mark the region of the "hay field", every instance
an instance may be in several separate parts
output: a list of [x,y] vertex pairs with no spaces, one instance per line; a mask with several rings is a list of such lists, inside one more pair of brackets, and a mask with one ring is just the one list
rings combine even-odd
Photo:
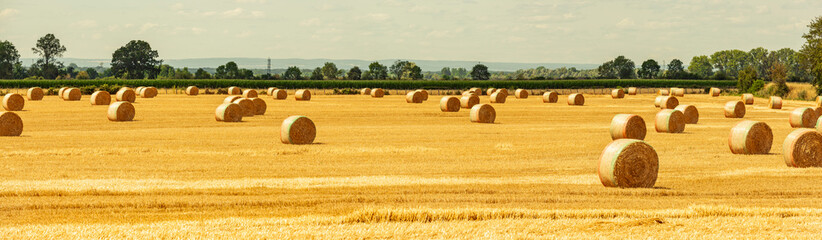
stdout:
[[[767,110],[767,100],[758,98],[743,119],[767,122],[773,130],[774,143],[769,155],[732,155],[728,147],[728,132],[740,119],[725,119],[722,110],[724,103],[739,96],[686,95],[679,103],[697,106],[700,114],[699,124],[687,125],[683,134],[654,133],[654,95],[627,96],[623,100],[604,95],[586,95],[585,106],[567,106],[567,95],[560,95],[560,103],[543,104],[539,95],[523,99],[508,98],[505,104],[493,104],[497,113],[496,124],[470,123],[466,108],[452,114],[439,111],[439,96],[433,95],[423,104],[407,104],[402,94],[378,99],[365,96],[315,95],[310,101],[278,100],[262,95],[269,107],[265,115],[246,118],[240,123],[215,122],[214,111],[226,95],[191,96],[162,93],[154,99],[137,98],[134,122],[110,122],[106,117],[107,106],[90,106],[87,94],[78,102],[67,102],[48,95],[41,101],[28,101],[20,114],[25,124],[23,136],[0,139],[0,238],[319,238],[398,238],[445,239],[484,238],[804,238],[819,239],[822,234],[822,169],[794,169],[786,167],[781,154],[782,142],[791,130],[787,117],[793,108],[813,106],[812,102],[784,100],[783,110]],[[615,189],[602,187],[596,174],[599,155],[611,140],[608,129],[612,117],[620,112],[641,115],[649,128],[646,140],[660,156],[659,177],[655,189]],[[279,143],[279,125],[290,115],[307,115],[317,126],[316,144],[296,146]],[[482,96],[480,103],[489,103],[488,96]]]

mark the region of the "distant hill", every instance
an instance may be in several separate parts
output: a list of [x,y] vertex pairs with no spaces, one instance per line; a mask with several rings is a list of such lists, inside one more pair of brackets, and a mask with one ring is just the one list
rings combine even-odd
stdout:
[[[254,69],[266,69],[267,62],[267,58],[195,58],[191,59],[163,59],[164,64],[168,64],[176,68],[188,67],[189,68],[214,68],[227,62],[232,61],[236,62],[241,68]],[[302,69],[312,69],[316,67],[320,67],[326,62],[332,62],[336,64],[338,68],[344,69],[348,69],[354,66],[365,68],[373,61],[364,60],[342,59],[271,59],[271,69],[282,69],[292,66],[296,66]],[[536,68],[542,66],[550,69],[554,69],[564,67],[574,67],[578,69],[591,69],[596,68],[598,64],[549,63],[525,63],[503,62],[482,62],[492,71],[515,71],[521,69],[525,69]],[[449,61],[427,60],[420,60],[406,59],[415,63],[425,71],[438,71],[445,67],[456,68],[465,68],[470,70],[478,62],[474,61]],[[108,67],[111,59],[91,59],[63,58],[59,60],[66,65],[73,63],[82,67],[94,67],[98,66],[102,63],[104,67]],[[378,60],[383,65],[389,66],[396,60]],[[33,59],[21,59],[24,65],[30,65]]]

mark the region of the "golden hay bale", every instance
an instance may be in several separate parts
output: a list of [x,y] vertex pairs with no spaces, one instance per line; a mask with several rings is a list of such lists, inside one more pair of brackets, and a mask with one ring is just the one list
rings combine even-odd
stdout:
[[267,89],[265,93],[268,95],[273,96],[274,91],[278,89],[279,88],[274,87],[271,87],[267,88]]
[[518,89],[516,90],[515,91],[515,97],[518,99],[527,99],[529,95],[529,92],[527,90],[523,89]]
[[242,96],[244,98],[257,98],[258,96],[258,92],[256,90],[252,89],[247,89],[243,91]]
[[674,96],[680,97],[684,97],[685,95],[685,89],[681,88],[676,88],[670,93]]
[[240,95],[242,94],[242,90],[238,87],[234,86],[228,88],[228,94],[231,95]]
[[277,89],[273,91],[272,95],[274,99],[279,100],[283,100],[287,99],[287,94],[286,90],[281,89]]
[[691,105],[680,105],[675,108],[675,109],[681,111],[683,114],[685,118],[685,123],[688,124],[697,124],[699,119],[699,114],[698,110],[695,106]]
[[252,100],[251,100],[247,98],[239,98],[235,100],[234,99],[233,103],[237,104],[241,107],[242,111],[244,117],[250,116],[254,116],[256,112],[256,107]]
[[789,121],[792,128],[813,128],[815,125],[818,117],[814,109],[809,107],[804,107],[800,108],[797,108],[792,111],[789,117]]
[[654,186],[657,178],[659,164],[658,160],[658,156],[655,149],[642,140],[632,139],[618,139],[609,144],[602,153],[599,163],[598,174],[602,184],[607,187],[632,188],[650,188]]
[[465,96],[477,96],[479,95],[475,92],[469,91],[465,91],[460,95]]
[[814,167],[822,167],[822,134],[812,129],[797,129],[790,133],[785,140],[783,144],[783,154],[785,162],[789,167],[801,168]]
[[611,93],[612,98],[615,99],[620,99],[624,98],[625,94],[623,89],[613,89]]
[[460,108],[461,104],[461,100],[456,97],[450,96],[446,96],[441,99],[440,104],[440,108],[442,112],[458,112]]
[[195,86],[190,86],[186,88],[185,93],[190,96],[197,96],[199,93],[199,88]]
[[480,100],[478,96],[474,95],[471,95],[467,96],[463,96],[463,97],[459,99],[460,105],[462,108],[471,109],[474,105],[479,104]]
[[635,139],[644,140],[647,130],[645,122],[640,116],[632,114],[617,114],[612,120],[610,127],[610,133],[613,140],[622,139]]
[[487,104],[477,104],[472,107],[470,113],[470,118],[471,122],[480,123],[494,123],[496,116],[495,109],[491,105]]
[[814,108],[815,111],[817,116],[819,117],[822,116],[822,108],[821,108],[817,107],[819,108]]
[[505,88],[502,88],[498,89],[494,92],[500,92],[504,93],[506,97],[510,94],[509,93],[507,89]]
[[663,109],[656,115],[655,128],[657,132],[664,133],[680,133],[684,132],[685,126],[685,116],[681,111],[673,109]]
[[225,98],[223,103],[232,103],[236,100],[242,97],[239,96],[229,96]]
[[376,89],[372,89],[371,94],[372,97],[375,98],[382,98],[384,95],[384,90],[380,88],[374,88]]
[[109,105],[111,102],[111,96],[109,92],[105,91],[96,91],[91,95],[90,100],[91,105]]
[[133,105],[129,102],[125,101],[117,101],[119,102],[112,103],[109,107],[107,115],[110,121],[132,121],[135,115],[135,109]]
[[427,101],[428,99],[428,95],[429,95],[427,91],[423,89],[419,89],[415,91],[418,92],[421,94],[422,101]]
[[371,89],[369,88],[362,88],[360,91],[361,95],[370,95],[371,91]]
[[19,94],[15,93],[8,93],[3,97],[2,104],[3,106],[6,111],[21,111],[24,107],[25,103],[25,99]]
[[819,117],[817,120],[815,127],[819,132],[822,132],[822,117]]
[[822,107],[822,96],[818,96],[816,99],[816,107],[818,108]]
[[63,99],[63,92],[68,89],[70,88],[68,87],[63,87],[59,89],[58,92],[58,97],[61,99]]
[[407,103],[422,103],[422,95],[420,92],[416,91],[411,91],[406,94],[406,99]]
[[629,87],[628,90],[628,95],[637,95],[638,91],[639,90],[635,87]]
[[238,104],[232,103],[223,103],[217,107],[215,114],[215,120],[223,122],[241,122],[243,117],[243,109]]
[[717,88],[711,88],[709,93],[712,97],[716,97],[720,96],[721,92],[721,89]]
[[770,109],[781,109],[782,107],[782,101],[781,97],[773,96],[771,96],[768,105]]
[[662,99],[666,96],[657,96],[655,99],[654,103],[655,107],[659,108],[661,105]]
[[495,88],[488,88],[486,91],[486,95],[490,95],[489,96],[495,92],[496,92],[497,89]]
[[730,101],[725,104],[724,109],[725,117],[728,118],[743,118],[746,113],[746,108],[743,102],[741,101]]
[[136,101],[136,96],[135,91],[131,89],[126,87],[122,87],[124,88],[119,89],[114,98],[118,101],[125,101],[130,102],[132,103]]
[[251,98],[250,100],[252,101],[255,107],[255,115],[264,115],[267,110],[267,104],[263,99],[259,98]]
[[0,112],[0,136],[19,136],[22,134],[23,126],[23,122],[21,118],[17,114],[13,112]]
[[470,88],[469,91],[474,92],[478,95],[482,95],[482,91],[481,88],[479,88],[473,87],[475,88]]
[[677,98],[673,96],[663,96],[660,100],[660,108],[665,109],[675,109],[679,104],[679,102]]
[[741,97],[743,102],[747,105],[753,105],[754,103],[754,96],[751,94],[742,94],[742,96]]
[[140,86],[134,89],[136,94],[139,95],[140,95],[142,91],[145,87],[144,86]]
[[158,95],[158,91],[157,88],[153,87],[145,87],[139,90],[139,94],[141,98],[153,98],[157,96]]
[[662,89],[658,91],[658,95],[663,96],[667,96],[669,95],[669,91],[667,90]]
[[27,90],[27,96],[28,100],[33,101],[38,101],[43,99],[44,95],[44,93],[42,89],[38,87],[32,87]]
[[744,120],[733,127],[731,130],[728,142],[730,149],[733,154],[768,154],[771,148],[773,140],[773,134],[771,128],[766,123],[748,120]]
[[81,100],[82,93],[81,93],[80,89],[76,88],[70,88],[63,91],[63,99],[67,101],[77,101]]
[[575,94],[570,94],[568,98],[568,105],[571,105],[580,106],[584,105],[585,100],[583,95],[579,93],[573,93]]
[[543,102],[546,103],[554,103],[558,102],[558,95],[556,92],[550,91],[549,92],[545,92],[543,95]]
[[496,91],[490,95],[490,102],[493,103],[505,103],[505,102],[507,98],[507,94],[504,92],[500,91]]
[[281,126],[281,135],[280,133],[281,142],[287,144],[312,144],[316,136],[316,128],[314,122],[308,118],[304,116],[291,116],[284,120]]
[[311,98],[311,94],[309,90],[305,89],[300,89],[295,92],[295,99],[298,101],[309,101]]

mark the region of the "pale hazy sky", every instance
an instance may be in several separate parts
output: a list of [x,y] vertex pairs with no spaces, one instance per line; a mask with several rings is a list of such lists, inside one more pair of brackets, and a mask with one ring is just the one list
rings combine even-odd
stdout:
[[650,57],[664,62],[678,57],[687,63],[691,57],[725,49],[747,50],[760,46],[772,49],[787,47],[798,49],[804,41],[801,37],[812,19],[822,15],[822,0],[765,0],[729,1],[707,0],[681,1],[665,0],[643,1],[512,1],[478,0],[444,1],[433,0],[392,1],[311,1],[240,0],[206,1],[185,0],[179,1],[146,0],[132,1],[100,0],[50,1],[26,0],[18,1],[0,0],[0,39],[13,42],[24,58],[35,57],[31,50],[37,38],[53,32],[68,49],[64,57],[83,58],[110,58],[113,51],[133,39],[147,40],[163,59],[219,57],[317,58],[374,60],[391,59],[463,60],[493,62],[600,63],[621,54],[639,62]]

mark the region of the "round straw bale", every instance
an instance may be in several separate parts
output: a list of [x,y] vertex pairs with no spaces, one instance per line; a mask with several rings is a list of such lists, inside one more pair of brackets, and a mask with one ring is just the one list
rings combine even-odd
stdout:
[[781,109],[782,107],[782,101],[781,97],[773,96],[771,96],[769,102],[769,108],[772,109]]
[[250,100],[254,103],[255,109],[255,115],[264,115],[267,109],[267,104],[263,99],[259,98],[251,98]]
[[783,144],[783,154],[785,162],[789,167],[801,168],[814,167],[822,167],[822,134],[812,129],[797,129],[790,133],[785,140]]
[[507,99],[507,95],[505,92],[501,91],[496,91],[490,95],[490,102],[493,103],[505,103],[506,99]]
[[109,105],[111,102],[111,96],[109,92],[105,91],[96,91],[91,95],[90,100],[91,105]]
[[498,89],[494,92],[502,92],[505,94],[506,98],[509,94],[508,90],[505,88],[501,88],[499,89]]
[[815,127],[818,131],[822,133],[822,117],[819,117],[817,120]]
[[491,105],[487,104],[477,104],[472,107],[470,113],[470,118],[471,122],[480,123],[494,123],[496,116],[495,109]]
[[717,88],[711,88],[709,94],[713,97],[718,97],[721,93],[721,89]]
[[274,95],[274,91],[278,89],[279,88],[273,87],[269,87],[266,91],[265,93],[268,95],[272,96]]
[[281,126],[281,135],[280,133],[281,142],[287,144],[312,144],[316,136],[316,128],[314,122],[308,118],[304,116],[291,116],[284,120]]
[[639,90],[635,87],[629,87],[628,90],[628,95],[637,95],[638,91]]
[[135,91],[131,89],[126,87],[122,87],[124,88],[119,89],[114,98],[118,101],[125,101],[132,102],[132,103],[136,101],[136,96]]
[[417,91],[411,91],[406,94],[406,99],[407,103],[422,103],[423,101],[421,92]]
[[298,101],[309,101],[311,98],[311,94],[309,90],[305,89],[300,89],[295,92],[295,99]]
[[746,108],[743,102],[741,101],[730,101],[725,104],[724,109],[725,117],[728,118],[743,118],[746,113]]
[[27,90],[27,96],[28,100],[33,101],[38,101],[43,99],[44,93],[42,89],[38,87],[32,87]]
[[17,114],[13,112],[0,112],[0,136],[19,136],[22,134],[23,126],[23,122],[21,118]]
[[558,102],[558,95],[556,92],[550,91],[549,92],[545,92],[543,95],[543,102],[546,103],[554,103]]
[[129,102],[125,101],[118,101],[109,105],[108,114],[108,119],[111,121],[132,121],[135,115],[135,109],[133,105]]
[[236,100],[242,98],[239,96],[229,96],[225,98],[223,103],[232,103]]
[[63,99],[63,92],[68,89],[70,88],[68,87],[63,87],[59,89],[58,92],[58,97],[62,99]]
[[371,91],[371,89],[369,88],[362,88],[360,91],[361,95],[370,95]]
[[603,185],[607,187],[632,188],[650,188],[654,186],[657,178],[659,164],[658,160],[658,156],[655,149],[642,140],[632,139],[618,139],[609,144],[602,153],[599,164],[598,175]]
[[223,122],[241,122],[243,117],[243,109],[238,104],[232,103],[223,103],[217,107],[215,114],[215,120]]
[[822,107],[822,96],[818,96],[816,99],[816,106],[817,108]]
[[428,99],[428,95],[429,95],[427,91],[423,89],[422,89],[415,90],[421,94],[421,97],[422,101],[427,101]]
[[496,92],[497,89],[495,88],[488,88],[486,91],[486,95],[490,95],[489,96],[495,92]]
[[683,114],[685,118],[685,123],[688,124],[697,124],[699,119],[699,114],[698,110],[695,106],[691,105],[680,105],[675,108],[675,109],[681,111]]
[[792,111],[789,117],[789,121],[792,128],[814,128],[818,117],[814,109],[809,107],[803,107],[801,108],[797,108]]
[[657,132],[664,133],[680,133],[684,132],[685,126],[685,116],[681,111],[673,109],[663,109],[656,115],[655,128]]
[[515,97],[518,99],[527,99],[529,95],[529,92],[527,90],[523,89],[518,89],[516,90],[515,91]]
[[244,90],[242,95],[244,99],[245,98],[257,98],[258,96],[258,92],[256,90],[252,89],[248,89]]
[[286,90],[281,89],[278,89],[274,90],[272,95],[274,99],[279,100],[283,100],[287,99],[287,94]]
[[234,86],[228,88],[228,94],[231,95],[240,95],[242,94],[242,90],[238,87]]
[[157,88],[153,87],[145,87],[139,90],[139,94],[141,98],[153,98],[157,96],[158,95],[158,91]]
[[372,89],[371,94],[372,97],[375,98],[382,98],[384,95],[384,90],[380,88],[374,88],[376,89]]
[[474,105],[479,104],[480,100],[478,96],[474,95],[470,95],[468,96],[463,96],[463,97],[459,99],[460,103],[460,105],[462,108],[471,109]]
[[442,112],[458,112],[460,108],[461,102],[457,97],[451,96],[446,96],[441,99],[440,104],[440,108]]
[[624,98],[625,94],[623,89],[613,89],[611,93],[612,98],[615,99],[620,99]]
[[673,96],[662,96],[664,97],[660,99],[660,108],[665,109],[675,109],[679,104],[679,102],[677,98]]
[[673,88],[670,95],[680,97],[684,97],[685,93],[685,89],[681,88]]
[[644,140],[647,131],[645,122],[640,116],[632,114],[617,114],[612,120],[610,127],[610,131],[612,140],[623,139],[635,139]]
[[747,105],[753,105],[754,103],[754,96],[751,94],[742,94],[741,99],[742,97],[743,102]]
[[63,99],[67,101],[79,101],[81,98],[82,94],[80,90],[81,89],[75,88],[68,88],[70,89],[66,89],[63,93]]
[[251,100],[247,98],[239,98],[235,100],[234,99],[233,103],[237,104],[242,108],[242,112],[244,117],[254,116],[256,113],[256,107],[252,100]]
[[578,93],[573,93],[575,94],[570,94],[568,98],[568,105],[573,105],[580,106],[584,105],[584,97],[582,94]]
[[667,96],[669,95],[669,91],[664,89],[660,89],[658,92],[658,95],[663,96]]
[[773,139],[773,134],[771,128],[766,123],[748,120],[744,120],[733,127],[731,130],[728,143],[731,151],[734,154],[767,154],[771,150]]
[[817,107],[819,108],[814,108],[815,111],[817,116],[818,117],[822,116],[822,107]]
[[195,86],[190,86],[186,88],[185,93],[190,96],[197,96],[199,93],[199,88]]
[[481,88],[479,88],[473,87],[475,88],[470,88],[469,91],[474,92],[478,95],[482,95],[482,91]]
[[658,107],[662,107],[661,106],[662,99],[666,96],[657,96],[655,99],[654,103],[655,107],[660,108]]
[[15,93],[8,93],[3,97],[2,104],[3,106],[6,111],[21,111],[24,107],[25,103],[25,99],[19,94]]
[[137,95],[140,95],[142,91],[145,87],[144,86],[140,86],[134,89],[134,90]]

